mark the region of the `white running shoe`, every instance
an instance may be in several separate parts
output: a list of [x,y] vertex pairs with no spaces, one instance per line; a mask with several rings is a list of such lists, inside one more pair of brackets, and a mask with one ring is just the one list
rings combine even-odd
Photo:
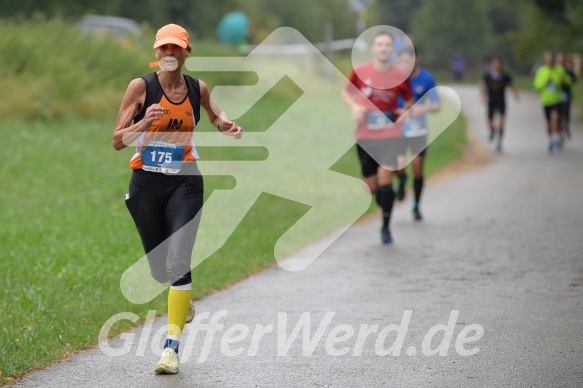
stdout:
[[177,353],[171,348],[167,348],[163,350],[160,361],[157,364],[155,368],[155,374],[174,374],[178,373],[179,363],[179,359]]
[[194,318],[195,314],[195,307],[193,302],[191,300],[190,305],[187,314],[185,323],[189,323],[192,322]]

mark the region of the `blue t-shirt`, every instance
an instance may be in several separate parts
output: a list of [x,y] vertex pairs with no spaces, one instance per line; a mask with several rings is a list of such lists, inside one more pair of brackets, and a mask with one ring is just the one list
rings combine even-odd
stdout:
[[462,55],[460,54],[454,54],[451,60],[452,64],[452,66],[454,71],[460,73],[464,70],[464,59]]
[[[436,90],[434,89],[436,85],[433,77],[427,70],[420,68],[419,73],[415,76],[410,77],[410,82],[414,97],[414,102],[424,104],[428,102],[439,103],[439,97]],[[421,136],[427,134],[427,119],[426,115],[415,117],[411,117],[403,126],[403,137],[409,137]],[[404,102],[400,97],[398,105],[401,109],[404,105]]]

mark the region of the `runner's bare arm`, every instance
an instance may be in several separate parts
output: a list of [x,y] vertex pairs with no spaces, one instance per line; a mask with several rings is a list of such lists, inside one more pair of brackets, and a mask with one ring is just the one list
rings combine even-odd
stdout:
[[210,95],[208,87],[204,81],[199,81],[200,83],[201,104],[206,111],[210,122],[222,132],[228,135],[233,136],[238,139],[243,135],[243,129],[234,122],[228,119],[226,113],[222,110],[218,104]]
[[514,84],[511,85],[512,92],[513,90],[514,97],[516,101],[519,101],[520,99],[519,91],[518,90]]
[[441,106],[439,102],[428,102],[430,103],[423,104],[422,107],[422,114],[439,112],[441,108]]
[[414,99],[412,97],[411,99],[404,101],[403,106],[404,107],[395,109],[395,114],[396,112],[398,116],[399,114],[399,119],[396,121],[402,121],[408,119],[412,112],[409,111],[411,107],[412,107],[414,103]]
[[112,145],[117,150],[123,149],[129,145],[140,136],[140,134],[149,128],[154,120],[162,118],[163,112],[162,106],[158,104],[154,104],[147,108],[144,118],[140,121],[132,125],[132,121],[141,110],[145,101],[146,89],[145,81],[140,78],[131,81],[123,97],[116,123],[112,139]]
[[482,80],[480,83],[479,87],[480,91],[480,99],[482,103],[485,103],[486,99],[486,85],[484,81]]
[[351,109],[352,114],[352,118],[357,122],[359,122],[363,120],[365,116],[366,112],[366,107],[363,106],[357,103],[353,94],[349,93],[350,92],[344,89],[341,92],[341,96],[346,105],[348,105]]

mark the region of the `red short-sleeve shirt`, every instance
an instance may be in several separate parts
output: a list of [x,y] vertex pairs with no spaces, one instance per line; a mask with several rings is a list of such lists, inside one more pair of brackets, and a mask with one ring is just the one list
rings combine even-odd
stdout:
[[[376,119],[373,115],[378,114],[378,110],[385,112],[393,112],[397,109],[399,97],[406,101],[412,99],[413,95],[409,79],[406,73],[398,67],[392,66],[385,71],[379,71],[373,68],[372,61],[361,65],[352,71],[349,81],[345,86],[345,90],[349,93],[356,96],[356,102],[368,108],[367,118],[357,124],[356,135],[357,139],[375,139],[400,137],[402,132],[401,124],[397,123],[385,126],[374,125],[370,124]],[[391,121],[395,122],[398,118],[398,115],[394,112]],[[375,85],[390,85],[390,87],[372,87]]]

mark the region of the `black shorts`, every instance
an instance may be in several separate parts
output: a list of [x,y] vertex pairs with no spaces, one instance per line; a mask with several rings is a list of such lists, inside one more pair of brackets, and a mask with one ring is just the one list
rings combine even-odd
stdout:
[[423,136],[419,136],[407,138],[403,138],[404,144],[404,151],[410,150],[412,158],[419,156],[423,157],[426,155],[426,151],[428,144],[428,136],[427,135]]
[[559,115],[560,117],[560,112],[561,104],[559,103],[556,104],[548,106],[544,106],[544,111],[547,122],[550,122],[551,117],[551,113],[552,111],[556,111]]
[[488,119],[492,119],[496,113],[500,114],[501,116],[505,116],[506,105],[504,100],[489,100],[488,103]]
[[570,107],[571,103],[569,99],[568,101],[564,101],[560,103],[560,115],[563,120],[570,121]]
[[404,155],[405,150],[404,146],[404,142],[402,138],[388,138],[386,139],[359,139],[357,146],[358,155],[361,165],[361,170],[363,177],[375,176],[380,165],[392,171],[398,170],[398,155]]

